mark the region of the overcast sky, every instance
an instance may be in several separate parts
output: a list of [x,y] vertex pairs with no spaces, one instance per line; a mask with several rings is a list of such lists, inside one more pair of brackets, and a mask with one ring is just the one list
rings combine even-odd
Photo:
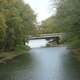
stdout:
[[30,5],[35,12],[37,15],[38,13],[37,20],[38,22],[42,22],[41,21],[46,19],[47,18],[52,15],[51,11],[50,10],[51,6],[50,8],[50,0],[24,0],[26,4],[27,3],[30,4]]

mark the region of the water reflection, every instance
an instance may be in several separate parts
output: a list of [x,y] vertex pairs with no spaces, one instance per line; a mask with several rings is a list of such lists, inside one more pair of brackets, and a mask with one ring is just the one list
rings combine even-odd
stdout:
[[63,55],[62,62],[62,66],[64,74],[64,76],[62,80],[65,80],[63,79],[68,80],[80,80],[80,62],[75,59],[72,55],[72,53],[70,53],[66,54],[64,57]]
[[[30,40],[28,44],[31,48],[35,48],[42,47],[47,46],[45,45],[49,42],[47,40],[43,39],[39,39],[37,40]],[[26,44],[27,44],[27,43],[26,42]]]
[[80,66],[79,62],[75,59],[66,47],[51,47],[49,48],[36,48],[32,49],[29,53],[26,53],[26,55],[21,56],[17,59],[16,60],[15,59],[16,63],[4,64],[0,64],[0,80],[80,80]]
[[[32,59],[30,55],[31,54],[26,53],[26,55],[20,56],[17,58],[16,58],[14,62],[16,63],[2,64],[0,64],[0,80],[20,80],[24,80],[24,75],[26,78],[27,79],[28,78],[32,67]],[[25,74],[26,74],[27,75],[25,75]],[[23,79],[22,78],[23,76]]]

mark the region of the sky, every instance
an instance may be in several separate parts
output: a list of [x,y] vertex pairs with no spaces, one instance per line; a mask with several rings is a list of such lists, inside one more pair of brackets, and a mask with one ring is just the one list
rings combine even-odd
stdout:
[[51,9],[49,8],[51,8],[50,5],[51,4],[50,0],[24,0],[25,3],[28,3],[35,12],[37,15],[37,21],[40,22],[46,19],[52,15]]

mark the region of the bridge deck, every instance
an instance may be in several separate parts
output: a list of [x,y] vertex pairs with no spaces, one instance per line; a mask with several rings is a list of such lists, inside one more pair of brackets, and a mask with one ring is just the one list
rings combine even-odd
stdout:
[[58,36],[43,36],[41,37],[34,37],[28,38],[28,40],[32,40],[39,39],[55,39],[60,37]]

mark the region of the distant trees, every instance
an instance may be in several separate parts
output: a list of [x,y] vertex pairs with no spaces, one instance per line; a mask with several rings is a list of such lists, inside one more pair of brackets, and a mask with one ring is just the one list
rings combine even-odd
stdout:
[[50,17],[41,23],[43,24],[40,25],[41,31],[43,33],[47,33],[45,34],[50,33],[57,33],[64,32],[62,28],[59,27],[59,25],[57,25],[56,20],[56,16],[52,16]]
[[69,43],[71,47],[76,48],[80,48],[80,9],[79,11],[80,7],[80,0],[56,0],[57,2],[57,12],[56,17],[57,19],[56,20],[57,24],[60,28],[64,28],[63,29],[67,34],[67,40]]
[[35,24],[34,24],[36,21],[36,15],[34,15],[34,12],[28,4],[23,4],[25,3],[21,0],[0,0],[0,49],[9,50],[14,50],[16,46],[16,45],[20,44],[18,45],[22,45],[24,42],[25,37],[33,32],[31,31],[36,29],[34,29]]

